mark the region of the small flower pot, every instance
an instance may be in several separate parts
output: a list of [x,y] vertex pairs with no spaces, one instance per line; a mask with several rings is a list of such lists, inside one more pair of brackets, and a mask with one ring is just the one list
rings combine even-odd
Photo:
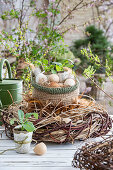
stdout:
[[17,154],[18,153],[23,153],[21,154],[28,153],[30,150],[30,145],[32,140],[32,136],[33,132],[22,131],[20,130],[21,126],[16,126],[13,131],[14,135],[14,140]]

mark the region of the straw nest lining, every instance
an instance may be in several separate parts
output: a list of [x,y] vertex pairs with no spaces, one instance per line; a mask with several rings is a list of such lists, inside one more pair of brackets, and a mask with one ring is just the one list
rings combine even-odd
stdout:
[[96,142],[91,144],[87,144],[80,149],[77,150],[74,156],[74,158],[72,162],[73,167],[82,169],[93,170],[109,170],[113,169],[113,136],[111,136],[105,139],[100,142]]
[[[10,120],[15,117],[17,117],[17,113],[18,109],[22,109],[25,113],[30,112],[37,112],[39,115],[39,119],[37,120],[32,117],[32,118],[29,119],[32,121],[36,128],[36,130],[33,135],[33,140],[38,141],[48,141],[58,143],[69,142],[73,142],[77,139],[81,139],[84,140],[89,137],[95,137],[103,135],[107,133],[112,127],[112,122],[106,110],[100,105],[99,105],[94,101],[90,99],[81,98],[79,95],[78,104],[62,105],[62,103],[60,103],[55,107],[50,103],[47,102],[45,106],[39,101],[31,97],[31,95],[27,95],[26,97],[25,95],[24,101],[19,105],[13,105],[9,107],[9,108],[2,111],[2,115],[5,126],[6,131],[6,135],[10,137],[11,138],[13,138],[13,129],[16,125],[16,121],[14,126],[10,125]],[[67,123],[66,123],[64,118],[68,118],[69,122]]]

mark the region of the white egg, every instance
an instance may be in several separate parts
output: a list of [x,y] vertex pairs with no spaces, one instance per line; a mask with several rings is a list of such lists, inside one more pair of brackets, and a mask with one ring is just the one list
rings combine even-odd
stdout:
[[47,152],[47,148],[45,144],[42,142],[38,144],[37,144],[34,149],[35,154],[40,155],[42,155],[46,153]]
[[70,122],[72,120],[69,118],[63,118],[63,120],[66,124]]
[[53,82],[59,83],[57,82],[59,82],[59,76],[56,74],[52,74],[48,76],[48,81]]
[[36,83],[41,84],[43,84],[47,82],[47,78],[46,75],[42,74],[44,73],[39,73],[36,77]]
[[34,75],[37,76],[40,72],[41,74],[41,72],[40,68],[36,67],[35,67],[33,71]]
[[65,71],[66,72],[58,73],[59,79],[60,84],[61,83],[65,81],[68,77],[69,76],[69,72]]
[[68,79],[72,79],[75,80],[75,76],[73,74],[69,74]]
[[75,81],[72,79],[67,79],[64,83],[65,88],[66,87],[70,86],[74,86],[75,85]]

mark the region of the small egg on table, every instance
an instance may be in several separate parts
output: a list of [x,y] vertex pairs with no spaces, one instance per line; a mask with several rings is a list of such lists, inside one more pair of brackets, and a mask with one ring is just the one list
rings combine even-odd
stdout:
[[40,155],[42,155],[46,153],[47,152],[47,148],[45,144],[42,142],[38,144],[37,144],[34,149],[35,154]]

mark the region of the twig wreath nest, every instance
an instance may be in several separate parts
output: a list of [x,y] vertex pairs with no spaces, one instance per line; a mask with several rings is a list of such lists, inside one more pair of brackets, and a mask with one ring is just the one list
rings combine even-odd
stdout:
[[90,137],[97,137],[103,135],[104,135],[109,132],[109,131],[112,127],[112,121],[107,112],[103,107],[104,106],[99,105],[93,100],[89,98],[87,99],[82,96],[79,96],[77,104],[73,103],[68,105],[62,105],[62,103],[59,103],[56,107],[50,103],[46,103],[46,105],[45,105],[38,100],[33,98],[32,99],[32,94],[29,94],[24,97],[24,101],[19,105],[13,105],[9,107],[9,108],[2,111],[2,116],[5,127],[6,135],[10,137],[11,138],[13,138],[13,128],[17,125],[15,121],[14,126],[10,125],[10,119],[14,118],[14,117],[18,118],[17,113],[18,109],[20,109],[24,111],[24,113],[34,112],[38,113],[39,117],[37,121],[34,117],[30,118],[30,121],[32,121],[36,129],[36,130],[33,135],[33,140],[36,141],[48,141],[57,143],[72,142],[72,143],[77,139],[84,140]]
[[74,156],[74,158],[72,162],[72,166],[76,168],[91,170],[109,170],[113,169],[113,137],[111,136],[105,139],[100,142],[96,142],[92,144],[87,144],[80,149],[77,150]]

